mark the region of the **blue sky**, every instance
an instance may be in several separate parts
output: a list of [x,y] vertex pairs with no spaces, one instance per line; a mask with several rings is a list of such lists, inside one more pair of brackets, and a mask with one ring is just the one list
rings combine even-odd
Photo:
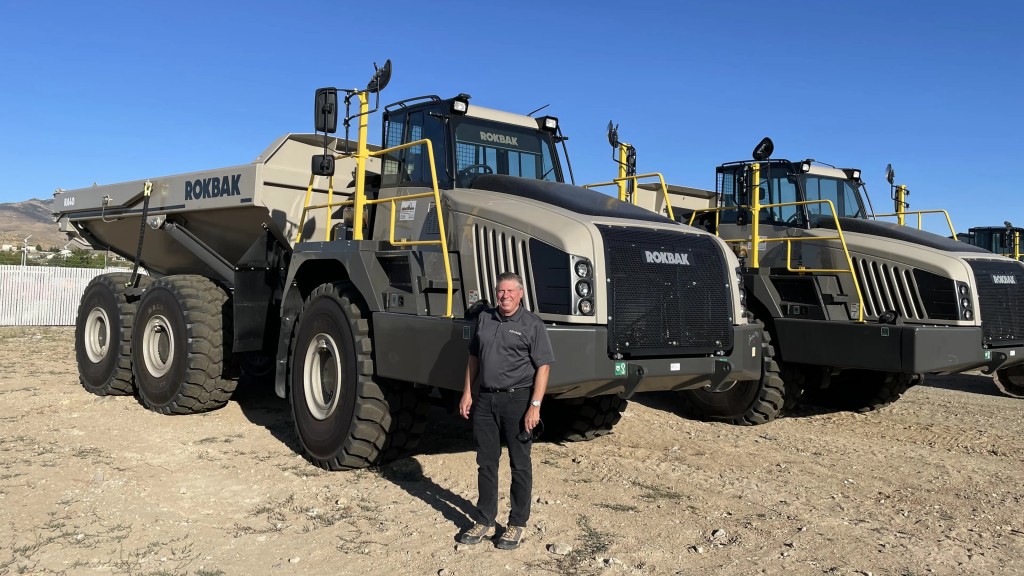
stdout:
[[[621,138],[637,146],[640,172],[661,171],[671,183],[713,189],[716,164],[746,158],[760,137],[771,135],[779,158],[812,158],[839,166],[861,168],[877,210],[891,211],[883,168],[892,162],[899,182],[909,185],[911,209],[946,207],[959,230],[1011,220],[1024,225],[1020,172],[1024,131],[1024,56],[1017,28],[1024,15],[1020,2],[741,2],[517,2],[515,7],[481,2],[112,2],[3,2],[0,23],[0,168],[0,203],[50,197],[57,186],[66,189],[251,162],[277,135],[311,130],[312,95],[317,86],[364,87],[375,61],[394,60],[394,76],[381,101],[388,102],[424,94],[472,94],[474,104],[524,113],[549,103],[545,112],[560,117],[578,183],[611,179],[615,170],[604,132],[609,119],[619,124]],[[926,220],[925,228],[941,232],[939,221]],[[370,132],[379,141],[377,116]]]

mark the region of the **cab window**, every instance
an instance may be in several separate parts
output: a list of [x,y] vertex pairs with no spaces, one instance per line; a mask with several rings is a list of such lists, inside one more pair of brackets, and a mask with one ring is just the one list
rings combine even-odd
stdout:
[[[436,173],[440,186],[444,188],[447,179],[443,163],[445,157],[444,128],[441,121],[421,110],[405,114],[394,115],[389,118],[385,127],[385,147],[389,148],[406,143],[424,139],[430,140],[436,164]],[[429,158],[426,145],[422,144],[394,152],[382,160],[382,186],[419,186],[428,187],[432,186]]]

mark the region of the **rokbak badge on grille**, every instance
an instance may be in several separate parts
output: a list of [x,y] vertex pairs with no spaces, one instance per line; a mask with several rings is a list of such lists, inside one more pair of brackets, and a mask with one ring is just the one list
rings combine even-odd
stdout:
[[690,265],[688,258],[690,254],[684,253],[645,251],[646,262],[649,263],[669,264],[686,265]]

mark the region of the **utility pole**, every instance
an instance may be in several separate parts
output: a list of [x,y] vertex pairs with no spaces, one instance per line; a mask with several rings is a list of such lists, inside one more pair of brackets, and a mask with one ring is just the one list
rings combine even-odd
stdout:
[[23,252],[22,265],[23,267],[27,265],[28,242],[32,235],[30,235],[24,239],[23,242],[24,243]]

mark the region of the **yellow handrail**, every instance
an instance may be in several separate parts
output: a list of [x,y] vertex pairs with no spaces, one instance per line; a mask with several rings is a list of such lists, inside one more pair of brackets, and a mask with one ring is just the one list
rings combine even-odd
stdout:
[[[905,211],[896,213],[880,214],[875,214],[873,218],[894,217],[898,217],[901,221],[903,217],[907,215],[917,215],[917,229],[922,230],[922,214],[940,213],[944,215],[954,240],[958,240],[957,235],[951,221],[951,219],[947,211],[943,209],[933,209],[931,210]],[[902,222],[899,223],[903,226]]]
[[[447,289],[445,317],[452,317],[453,285],[447,241],[441,206],[441,202],[431,141],[426,138],[393,147],[367,153],[369,157],[382,156],[404,149],[422,145],[426,146],[433,191],[408,195],[367,200],[357,203],[355,198],[333,204],[333,176],[329,177],[328,204],[308,205],[315,177],[311,176],[295,242],[301,241],[301,233],[308,211],[326,208],[328,213],[327,226],[327,240],[329,240],[333,209],[337,207],[391,203],[389,238],[390,244],[397,247],[410,246],[439,245],[442,251]],[[396,202],[400,200],[411,200],[433,196],[440,240],[419,241],[395,240],[396,212]],[[354,154],[336,154],[335,159],[351,158]],[[361,217],[355,221],[361,222]]]
[[[584,185],[583,187],[589,189],[615,185],[617,186],[630,180],[634,181],[635,186],[639,184],[639,179],[646,178],[658,178],[669,218],[674,220],[674,216],[666,184],[662,173],[649,173],[639,175],[618,177],[610,181]],[[636,205],[636,194],[634,193],[632,200],[632,204]]]
[[[761,242],[787,242],[787,271],[802,273],[849,273],[853,281],[858,300],[858,315],[857,322],[864,322],[863,316],[864,304],[863,296],[846,242],[834,205],[830,199],[765,204],[758,204],[758,209],[752,215],[753,221],[758,222],[760,209],[817,204],[828,204],[837,232],[836,236],[812,236],[796,237],[723,239],[727,243],[742,243],[750,241],[752,251],[757,255],[757,245]],[[801,267],[793,268],[792,263],[792,243],[799,241],[829,241],[836,240],[840,241],[848,266],[848,269],[819,269]],[[729,206],[695,210],[691,216],[688,224],[692,225],[698,213],[715,213],[716,233],[718,233],[719,213],[728,210],[751,209],[747,206]]]

